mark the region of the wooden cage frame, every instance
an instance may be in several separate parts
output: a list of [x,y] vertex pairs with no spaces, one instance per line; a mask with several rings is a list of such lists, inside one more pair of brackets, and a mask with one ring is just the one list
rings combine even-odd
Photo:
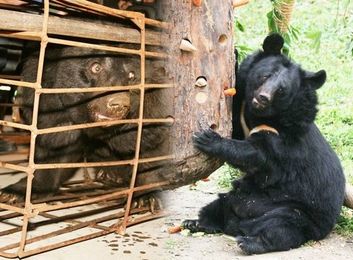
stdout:
[[[27,82],[11,79],[0,79],[0,83],[10,85],[31,88],[35,91],[34,99],[32,125],[28,125],[0,120],[0,125],[30,131],[30,143],[28,165],[24,166],[14,161],[0,161],[0,166],[10,170],[23,172],[27,174],[27,187],[24,205],[10,205],[0,202],[0,221],[21,217],[23,225],[0,232],[0,242],[3,236],[20,232],[20,242],[0,246],[0,256],[9,258],[24,257],[62,247],[115,232],[121,234],[125,232],[126,227],[152,219],[165,215],[162,211],[158,211],[153,214],[137,215],[137,213],[148,212],[147,208],[132,209],[132,199],[134,193],[156,189],[162,186],[168,185],[169,182],[160,182],[136,187],[135,183],[139,164],[168,160],[172,160],[174,155],[167,155],[150,158],[140,158],[140,149],[143,124],[169,124],[174,122],[173,118],[160,118],[152,119],[143,117],[145,90],[155,88],[173,88],[174,84],[145,84],[145,61],[146,57],[165,59],[169,56],[163,52],[146,51],[145,47],[146,41],[146,25],[165,30],[169,28],[167,23],[148,19],[141,13],[113,9],[83,0],[44,0],[42,31],[1,31],[0,35],[11,38],[40,41],[40,50],[36,82]],[[107,51],[140,56],[141,80],[139,85],[83,88],[42,88],[42,77],[46,47],[48,43]],[[38,135],[88,128],[124,124],[134,124],[138,125],[135,155],[131,160],[104,162],[39,164],[34,161],[35,149],[35,142]],[[87,123],[83,124],[39,129],[37,127],[40,94],[77,93],[130,90],[140,90],[139,118],[133,119],[126,119],[102,122]],[[132,21],[140,30],[140,50],[130,49],[87,43],[81,41],[61,39],[48,35],[49,9],[50,3],[96,14],[122,18]],[[79,198],[80,195],[64,196],[58,196],[45,200],[31,201],[32,183],[35,170],[42,169],[69,168],[87,168],[101,166],[118,166],[120,165],[133,165],[129,188],[102,192],[91,193],[92,197]],[[50,221],[66,221],[63,217],[48,212],[77,207],[84,205],[104,202],[105,206],[98,210],[91,210],[87,213],[94,213],[119,207],[112,201],[124,197],[126,201],[125,211],[87,221],[72,220],[78,214],[72,214],[68,221],[72,225],[38,236],[28,238],[31,217],[41,216]],[[97,230],[87,235],[82,235],[71,239],[32,249],[26,251],[26,245],[81,229],[88,227]],[[115,224],[103,225],[102,223],[109,220],[114,220]],[[63,200],[62,204],[53,204],[49,202]],[[68,201],[64,199],[76,199],[78,200]],[[88,34],[86,38],[91,38]]]

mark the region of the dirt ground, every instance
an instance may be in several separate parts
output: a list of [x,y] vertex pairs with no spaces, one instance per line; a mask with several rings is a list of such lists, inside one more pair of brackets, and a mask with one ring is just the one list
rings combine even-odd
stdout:
[[[318,242],[285,252],[270,253],[262,255],[247,256],[243,254],[234,240],[226,236],[220,235],[206,235],[198,237],[188,236],[184,236],[180,234],[169,235],[166,239],[165,243],[166,259],[200,260],[237,259],[246,259],[250,260],[257,259],[286,260],[300,259],[301,260],[307,260],[321,259],[319,260],[353,259],[353,238],[345,238],[333,233],[327,238]],[[165,196],[171,215],[163,220],[166,225],[179,223],[184,219],[197,217],[197,213],[199,208],[216,198],[216,190],[213,185],[206,184],[202,187],[191,190],[189,185],[175,190],[166,192]]]
[[25,259],[32,260],[76,260],[82,258],[86,260],[115,260],[119,259],[126,260],[191,260],[246,259],[251,260],[256,259],[289,260],[297,259],[304,260],[312,260],[316,259],[327,260],[353,259],[353,238],[345,238],[333,233],[325,240],[315,243],[311,243],[300,248],[285,252],[271,253],[261,255],[247,256],[243,254],[233,239],[223,235],[211,235],[187,236],[180,234],[168,234],[167,227],[171,225],[178,225],[185,219],[192,219],[197,217],[198,210],[207,203],[215,199],[220,190],[211,175],[211,180],[207,182],[200,182],[195,186],[186,186],[170,191],[163,192],[163,197],[165,208],[169,214],[167,217],[148,222],[128,228],[125,237],[117,234],[112,234],[37,255]]

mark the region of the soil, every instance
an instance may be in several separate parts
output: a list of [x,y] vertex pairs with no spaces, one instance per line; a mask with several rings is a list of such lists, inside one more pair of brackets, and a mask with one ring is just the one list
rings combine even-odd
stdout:
[[333,233],[321,242],[309,243],[297,249],[284,252],[270,253],[261,255],[245,256],[232,237],[221,235],[213,235],[197,234],[197,236],[185,236],[180,233],[169,234],[166,229],[172,225],[180,225],[183,220],[197,218],[197,214],[200,208],[216,198],[218,193],[222,191],[217,185],[217,181],[212,176],[208,182],[201,181],[195,186],[186,186],[170,191],[163,192],[165,210],[169,213],[167,217],[144,223],[128,228],[125,237],[114,233],[105,236],[44,253],[26,258],[30,260],[76,260],[82,258],[86,260],[94,260],[98,258],[106,260],[114,260],[118,259],[129,260],[217,260],[243,259],[250,260],[256,259],[289,260],[297,259],[304,260],[328,260],[353,259],[353,238],[343,237]]

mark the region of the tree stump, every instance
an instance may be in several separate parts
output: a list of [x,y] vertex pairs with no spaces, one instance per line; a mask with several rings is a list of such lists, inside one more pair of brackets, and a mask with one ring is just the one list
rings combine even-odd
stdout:
[[[174,92],[174,109],[175,121],[172,134],[173,150],[175,157],[175,171],[179,173],[174,176],[173,184],[177,186],[190,183],[206,177],[221,166],[222,162],[214,158],[210,158],[193,149],[192,138],[193,133],[199,131],[203,128],[211,127],[223,136],[231,136],[231,97],[224,97],[224,89],[234,86],[235,79],[234,70],[235,62],[233,40],[233,15],[232,0],[221,1],[203,0],[201,6],[196,6],[191,1],[169,1],[169,12],[166,19],[171,25],[169,54],[170,58],[169,69],[175,85]],[[181,50],[181,44],[183,40],[189,42],[194,48],[187,50]]]
[[192,138],[193,133],[209,127],[214,129],[223,136],[231,136],[231,107],[232,98],[224,96],[224,90],[234,86],[235,80],[235,73],[234,68],[235,60],[233,40],[233,0],[220,1],[203,0],[200,6],[193,4],[193,0],[181,1],[161,1],[161,9],[165,11],[165,19],[170,25],[169,37],[167,47],[169,58],[165,65],[170,81],[174,84],[174,88],[160,93],[164,98],[157,98],[164,101],[162,107],[174,110],[166,112],[176,119],[170,130],[170,141],[165,149],[159,149],[155,152],[160,154],[161,150],[169,150],[174,156],[174,160],[167,164],[163,163],[146,170],[140,170],[136,182],[137,187],[163,181],[168,183],[156,189],[167,189],[186,185],[207,177],[224,163],[216,158],[211,158],[199,152],[193,147]]
[[214,129],[223,136],[231,136],[231,107],[232,98],[224,96],[224,90],[234,86],[235,80],[235,73],[234,68],[235,60],[233,40],[233,0],[220,1],[203,0],[200,6],[195,5],[192,0],[174,1],[163,1],[166,18],[165,19],[170,25],[168,45],[169,60],[165,67],[174,86],[172,92],[165,95],[173,106],[173,116],[175,121],[171,129],[170,149],[175,158],[169,165],[153,169],[152,171],[140,172],[137,179],[137,186],[168,180],[169,184],[159,188],[165,189],[177,187],[189,184],[205,178],[221,166],[223,162],[215,158],[211,158],[199,152],[193,147],[192,138],[193,133],[209,127]]

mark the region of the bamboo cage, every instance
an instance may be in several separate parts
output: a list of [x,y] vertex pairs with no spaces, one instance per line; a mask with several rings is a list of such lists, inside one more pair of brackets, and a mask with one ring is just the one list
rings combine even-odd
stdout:
[[[150,191],[167,184],[166,182],[157,182],[136,187],[136,178],[138,166],[145,163],[170,160],[174,157],[170,154],[147,158],[140,158],[140,147],[143,125],[147,123],[152,124],[168,124],[173,123],[173,119],[167,118],[143,118],[144,110],[144,95],[146,89],[159,88],[173,88],[173,84],[145,84],[145,62],[146,56],[165,60],[167,56],[163,51],[146,51],[146,25],[153,28],[157,28],[159,33],[167,28],[166,23],[145,18],[144,14],[140,13],[113,9],[89,2],[80,0],[54,1],[45,0],[43,12],[40,18],[43,26],[38,30],[11,31],[8,25],[8,31],[1,30],[1,36],[36,41],[40,41],[40,50],[36,82],[28,82],[12,79],[1,78],[0,83],[34,89],[35,93],[32,124],[28,125],[4,120],[0,120],[0,125],[26,131],[30,133],[28,137],[22,133],[23,142],[30,141],[29,150],[17,150],[15,155],[28,153],[28,160],[25,158],[17,161],[11,160],[11,154],[2,154],[0,158],[0,166],[4,169],[15,172],[24,172],[27,176],[27,185],[25,201],[15,205],[0,203],[0,217],[2,226],[0,232],[0,255],[9,258],[24,257],[61,247],[114,232],[121,233],[125,232],[126,227],[152,219],[160,217],[165,213],[159,211],[148,213],[149,209],[145,207],[136,209],[131,206],[134,193]],[[87,88],[42,88],[42,78],[46,48],[49,43],[114,52],[122,54],[133,55],[140,57],[141,83],[136,85]],[[132,160],[108,162],[39,164],[35,162],[36,139],[39,135],[88,128],[109,126],[128,123],[138,125],[135,154]],[[67,93],[80,93],[110,91],[138,90],[140,94],[139,118],[97,122],[44,129],[38,129],[37,125],[40,96],[44,94]],[[52,3],[58,6],[121,19],[131,21],[139,30],[129,30],[134,32],[133,40],[128,38],[125,42],[139,43],[139,49],[124,48],[98,44],[86,43],[79,40],[68,40],[56,37],[60,32],[53,31],[50,27],[57,18],[50,15],[49,8]],[[42,200],[31,200],[33,173],[39,169],[70,168],[86,168],[98,166],[117,166],[119,165],[133,165],[132,174],[129,187],[125,189],[121,188],[102,189],[101,185],[92,181],[88,183],[84,180],[80,181],[72,181],[66,184],[67,192]],[[41,233],[39,228],[43,225],[61,222],[67,223],[65,227],[54,226],[48,231]],[[115,202],[119,200],[126,202],[125,210]],[[99,38],[99,35],[82,35],[86,38]],[[64,234],[72,234],[69,239],[59,239]],[[82,206],[96,204],[95,208],[86,209]],[[149,40],[148,44],[155,44]],[[84,216],[94,216],[89,218]]]
[[[0,126],[16,129],[15,135],[0,133],[1,139],[14,140],[19,144],[29,143],[29,149],[22,148],[13,153],[0,155],[0,164],[1,170],[11,174],[21,172],[27,176],[27,185],[25,201],[17,204],[0,203],[0,256],[11,258],[28,256],[69,245],[115,232],[120,234],[124,233],[127,227],[146,221],[164,216],[165,212],[161,210],[153,210],[149,206],[133,207],[135,196],[189,184],[206,177],[223,164],[218,159],[205,156],[193,148],[191,138],[194,132],[206,127],[211,127],[224,136],[231,136],[231,105],[232,99],[224,95],[224,90],[233,86],[235,80],[234,69],[233,25],[232,21],[233,1],[229,0],[222,2],[206,0],[199,6],[194,4],[192,0],[182,1],[163,0],[166,22],[146,18],[142,13],[114,9],[83,0],[45,0],[43,9],[40,15],[34,12],[25,12],[0,9],[0,37],[12,38],[40,42],[38,69],[35,82],[21,80],[16,77],[0,77],[0,84],[23,88],[34,89],[33,119],[30,125],[6,120],[0,120]],[[140,83],[131,85],[87,87],[42,87],[43,68],[48,44],[53,44],[105,51],[136,57],[140,60]],[[99,162],[51,163],[39,163],[35,161],[36,139],[42,135],[85,129],[101,128],[126,124],[133,124],[137,126],[134,157],[130,159]],[[112,92],[139,91],[139,112],[137,118],[120,118],[113,120],[44,128],[38,128],[38,116],[40,99],[44,95]],[[32,181],[36,170],[69,168],[82,169],[86,173],[82,179],[67,181],[58,192],[49,198],[32,198]],[[167,153],[156,152],[149,156],[141,156],[141,141],[143,130],[148,125],[165,125],[171,127],[170,139],[171,147]],[[133,167],[127,187],[111,187],[87,176],[90,169],[98,167],[118,167],[127,165]],[[144,117],[144,104],[149,90],[166,90],[166,97],[173,113],[163,118]],[[52,7],[62,11],[71,11],[95,15],[117,21],[114,25],[100,27],[89,21],[80,22],[51,14]],[[165,61],[168,81],[160,84],[146,82],[146,62],[150,59]],[[139,168],[149,164],[160,162],[164,165],[160,169],[139,173]],[[128,45],[116,45],[98,44],[97,41],[122,43]],[[127,21],[135,26],[119,25],[120,21]],[[125,47],[132,43],[134,47]]]

